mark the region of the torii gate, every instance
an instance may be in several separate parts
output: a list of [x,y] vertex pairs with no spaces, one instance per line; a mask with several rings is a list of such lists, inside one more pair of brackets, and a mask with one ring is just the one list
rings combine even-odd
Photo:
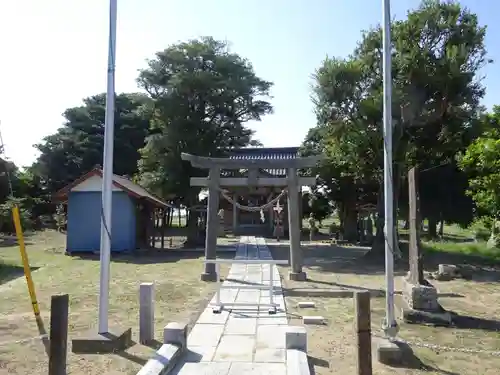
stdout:
[[[224,187],[247,186],[287,186],[290,248],[291,271],[289,275],[290,280],[305,281],[306,275],[302,269],[303,263],[300,242],[300,222],[299,195],[302,186],[311,186],[316,184],[316,177],[299,177],[296,170],[313,167],[324,158],[320,156],[301,157],[290,159],[238,159],[203,157],[182,153],[181,158],[185,161],[189,161],[194,168],[209,169],[209,177],[191,177],[190,186],[208,187],[209,193],[208,199],[205,250],[206,259],[216,259],[217,231],[218,220],[217,216],[219,204],[219,188]],[[258,177],[258,169],[287,169],[287,177]],[[220,173],[221,169],[230,169],[235,170],[248,169],[248,177],[225,177],[221,178]],[[216,281],[215,264],[205,264],[205,269],[201,276],[202,281]]]

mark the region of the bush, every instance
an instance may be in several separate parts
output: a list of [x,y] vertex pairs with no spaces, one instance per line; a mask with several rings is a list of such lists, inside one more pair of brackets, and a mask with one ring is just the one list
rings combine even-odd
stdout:
[[482,217],[474,220],[474,221],[469,227],[469,228],[473,234],[475,239],[480,241],[484,241],[488,240],[491,234],[493,219],[486,217]]
[[330,223],[328,230],[329,228],[329,235],[334,235],[334,234],[339,232],[340,231],[340,227],[337,224],[333,223],[331,225]]
[[10,197],[5,203],[0,205],[0,232],[7,233],[15,233],[15,228],[13,218],[13,214],[12,210],[16,204],[19,208],[20,217],[21,225],[23,230],[30,229],[32,228],[31,214],[29,210],[25,209],[23,206],[23,199],[19,199]]

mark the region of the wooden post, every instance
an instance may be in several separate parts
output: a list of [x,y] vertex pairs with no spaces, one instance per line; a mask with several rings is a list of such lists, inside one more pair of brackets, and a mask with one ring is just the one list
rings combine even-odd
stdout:
[[170,227],[171,227],[171,209],[172,211],[171,207],[168,207],[167,210],[167,226]]
[[165,239],[165,234],[167,215],[167,209],[165,208],[162,209],[161,229],[161,248],[162,250],[165,249],[165,243],[164,245]]
[[[206,259],[216,259],[216,252],[218,232],[219,216],[218,218],[219,200],[219,192],[220,168],[214,167],[209,170],[209,192],[207,210],[206,236],[205,241],[205,255]],[[203,281],[216,281],[215,264],[210,264],[206,263],[204,272],[201,277]]]
[[424,283],[423,266],[423,262],[421,250],[420,238],[421,226],[420,228],[419,201],[417,173],[417,167],[412,167],[408,173],[409,197],[409,218],[410,222],[409,243],[409,280],[411,283],[416,285]]
[[49,375],[66,375],[67,349],[68,324],[69,302],[69,298],[68,294],[51,296],[50,336],[49,367]]
[[357,375],[372,375],[371,330],[370,291],[362,291],[354,293],[355,309],[355,328],[357,352]]
[[233,217],[232,219],[233,233],[234,235],[237,231],[238,220],[238,208],[236,204],[238,197],[237,193],[236,195],[235,193],[233,196]]
[[139,296],[140,309],[139,314],[139,335],[140,343],[145,344],[152,341],[154,338],[154,284],[150,282],[148,283],[140,283]]
[[156,230],[157,230],[156,223],[157,213],[155,208],[153,208],[152,213],[151,224],[152,224],[151,243],[151,248],[155,248]]

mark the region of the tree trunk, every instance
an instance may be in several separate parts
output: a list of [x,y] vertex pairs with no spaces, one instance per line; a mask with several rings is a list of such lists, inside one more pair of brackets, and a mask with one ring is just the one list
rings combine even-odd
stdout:
[[437,221],[435,217],[429,217],[428,220],[428,234],[430,238],[436,238],[437,236]]
[[[198,224],[196,215],[191,214],[187,216],[187,220],[186,224],[187,228],[187,234],[186,245],[191,245],[198,246]],[[190,194],[187,207],[193,207],[196,203],[196,195]],[[179,219],[180,217],[180,205],[179,207]]]
[[444,235],[444,221],[442,216],[443,216],[441,212],[441,216],[439,228],[439,235],[442,239]]
[[373,240],[372,246],[369,252],[371,256],[372,255],[376,257],[383,257],[385,249],[384,228],[385,219],[384,204],[384,197],[383,182],[381,182],[378,194],[377,203],[377,215],[375,221],[375,227],[376,231],[375,236]]
[[344,228],[344,232],[343,230],[344,235],[343,239],[348,241],[353,242],[357,241],[358,234],[357,221],[357,213],[356,209],[354,205],[345,205]]

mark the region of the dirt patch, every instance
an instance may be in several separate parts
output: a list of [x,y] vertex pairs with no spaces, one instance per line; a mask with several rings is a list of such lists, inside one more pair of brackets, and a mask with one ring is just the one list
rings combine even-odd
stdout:
[[[308,282],[296,282],[287,280],[288,267],[280,267],[290,324],[302,325],[301,315],[321,315],[327,319],[326,326],[307,326],[310,363],[316,375],[355,373],[355,340],[353,328],[354,310],[352,297],[335,298],[327,291],[350,290],[371,290],[373,296],[371,300],[372,322],[372,332],[374,337],[381,336],[381,327],[385,312],[385,301],[384,292],[385,284],[383,267],[354,261],[361,251],[356,248],[327,247],[322,246],[321,249],[305,248],[305,259]],[[498,326],[494,320],[500,314],[500,289],[498,283],[479,281],[454,280],[447,282],[432,281],[440,293],[440,302],[446,309],[451,310],[465,317],[473,317],[478,324],[464,324],[462,328],[446,328],[406,324],[399,320],[400,328],[399,337],[410,342],[416,357],[412,363],[403,368],[394,368],[382,365],[373,359],[374,373],[382,375],[395,374],[415,375],[431,374],[490,375],[497,374],[500,367],[500,357],[489,354],[500,349],[500,336],[494,327]],[[313,301],[317,306],[313,309],[297,309],[297,303],[301,301]],[[287,259],[286,250],[274,247],[275,259]],[[405,270],[398,270],[396,281],[396,292],[401,290],[401,276],[405,274]],[[471,322],[470,318],[464,318],[467,322]]]
[[[51,295],[66,293],[70,294],[69,336],[73,337],[96,326],[99,277],[99,266],[98,257],[71,257],[64,255],[64,236],[56,232],[44,232],[30,238],[33,244],[27,247],[31,265],[40,268],[33,276],[42,317],[42,324],[37,324],[32,314],[30,301],[24,277],[20,277],[0,286],[2,301],[0,308],[0,370],[10,374],[46,374],[48,362],[44,340],[38,337],[49,329]],[[193,323],[215,291],[215,283],[202,283],[199,279],[203,265],[202,260],[203,253],[179,253],[171,254],[167,252],[155,253],[149,256],[143,253],[139,256],[117,256],[112,258],[109,313],[111,325],[118,325],[132,328],[134,339],[138,340],[138,291],[140,282],[155,282],[155,337],[161,342],[163,328],[168,322],[177,321]],[[135,374],[156,349],[137,344],[125,352],[107,355],[74,355],[69,347],[68,362],[68,374]],[[0,254],[0,259],[9,264],[21,264],[17,247],[5,247]],[[227,273],[227,267],[222,267],[222,273]]]

